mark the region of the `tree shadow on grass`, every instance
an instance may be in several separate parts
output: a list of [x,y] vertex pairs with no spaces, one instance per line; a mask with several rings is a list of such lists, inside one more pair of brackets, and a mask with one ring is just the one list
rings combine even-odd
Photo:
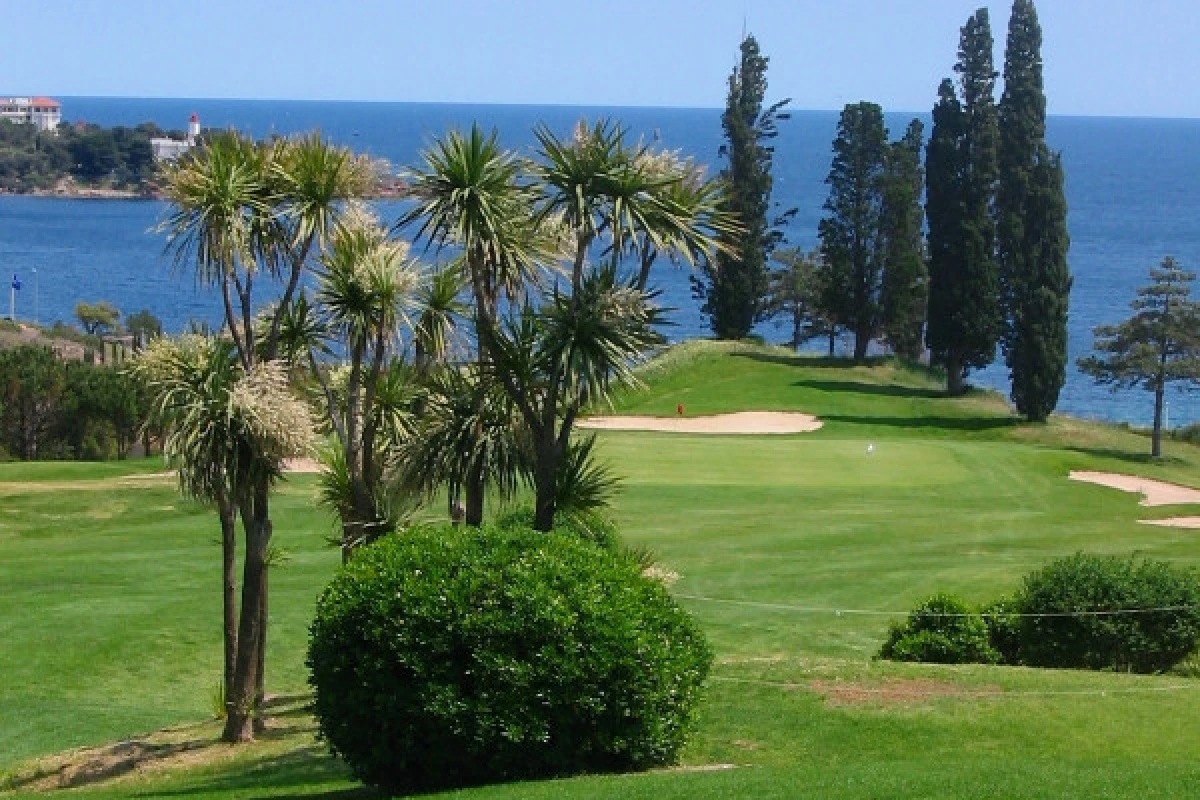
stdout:
[[935,429],[960,432],[980,432],[1015,427],[1020,423],[1017,418],[1001,417],[950,417],[946,416],[900,417],[853,415],[825,415],[820,418],[827,423],[838,422],[854,425],[893,427],[907,429],[920,429],[924,430]]
[[861,366],[866,367],[877,367],[888,363],[889,358],[880,356],[870,357],[861,362],[855,362],[852,358],[821,356],[809,354],[786,355],[755,351],[742,351],[731,353],[734,357],[747,359],[760,362],[800,367],[839,368],[847,369]]
[[1113,448],[1074,446],[1070,446],[1064,449],[1074,452],[1095,457],[1117,460],[1133,464],[1146,465],[1171,465],[1188,463],[1183,459],[1170,456],[1155,457],[1145,452],[1137,452]]
[[277,755],[237,765],[237,769],[193,784],[184,788],[171,789],[140,796],[147,797],[189,797],[199,795],[252,792],[254,797],[266,800],[287,800],[303,798],[317,798],[321,800],[372,800],[383,797],[377,790],[363,786],[312,791],[310,787],[351,779],[346,768],[332,757],[324,747],[314,744]]
[[861,394],[906,398],[936,399],[947,398],[946,393],[940,390],[889,384],[875,384],[853,381],[841,381],[813,380],[798,380],[793,386],[812,389],[827,392]]
[[[908,398],[938,399],[948,397],[944,390],[891,384],[881,384],[858,381],[806,379],[795,382],[793,386],[829,392],[851,393]],[[873,357],[857,363],[851,359],[808,355],[793,356],[756,352],[737,352],[733,356],[761,362],[796,367],[846,369],[857,367],[878,367],[894,362],[888,357]],[[902,365],[897,365],[897,369],[903,369]]]

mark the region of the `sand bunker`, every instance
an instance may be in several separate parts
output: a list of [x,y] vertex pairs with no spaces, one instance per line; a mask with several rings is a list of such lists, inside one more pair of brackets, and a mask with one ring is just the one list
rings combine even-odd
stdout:
[[682,417],[620,416],[589,417],[578,422],[579,427],[592,429],[634,431],[647,431],[698,434],[790,434],[817,431],[823,423],[812,415],[793,412],[752,411],[708,416]]
[[284,469],[286,472],[302,474],[317,473],[321,471],[320,465],[314,458],[294,458],[285,460]]
[[1085,471],[1073,471],[1069,473],[1070,480],[1092,483],[1132,493],[1139,493],[1143,495],[1140,506],[1156,506],[1182,504],[1200,504],[1200,490],[1175,484],[1122,474]]
[[1157,526],[1190,529],[1200,529],[1200,516],[1191,516],[1187,517],[1178,517],[1154,520],[1139,520],[1143,524],[1153,525]]

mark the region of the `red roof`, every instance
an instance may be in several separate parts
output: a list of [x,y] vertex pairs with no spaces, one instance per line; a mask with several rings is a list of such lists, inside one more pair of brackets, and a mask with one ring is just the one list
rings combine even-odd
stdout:
[[190,115],[189,121],[193,123],[194,123],[199,121],[198,114],[194,112]]
[[51,98],[45,97],[32,97],[30,103],[31,105],[38,106],[49,106],[57,108],[61,107],[61,104],[57,101]]

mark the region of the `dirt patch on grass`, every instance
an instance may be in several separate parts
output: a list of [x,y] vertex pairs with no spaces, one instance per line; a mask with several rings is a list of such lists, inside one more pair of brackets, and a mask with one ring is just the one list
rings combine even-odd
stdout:
[[1186,517],[1178,517],[1154,520],[1138,520],[1141,524],[1188,529],[1200,529],[1200,516],[1190,516]]
[[32,493],[70,491],[104,491],[149,488],[157,488],[171,484],[174,479],[174,473],[151,473],[92,480],[72,480],[12,481],[0,482],[0,496],[7,496]]
[[1071,480],[1091,483],[1131,493],[1137,493],[1143,496],[1140,505],[1149,507],[1166,505],[1187,504],[1200,504],[1200,490],[1176,484],[1129,475],[1113,473],[1085,471],[1073,471],[1068,474]]
[[790,434],[810,432],[820,429],[823,423],[813,415],[794,412],[750,411],[718,415],[689,417],[617,416],[588,417],[578,422],[579,427],[602,430],[643,431],[697,434],[735,434],[739,435]]
[[823,696],[828,706],[860,706],[867,705],[890,706],[909,706],[923,704],[940,698],[975,698],[993,696],[1001,692],[999,688],[990,686],[971,688],[948,682],[929,679],[890,679],[881,684],[869,684],[847,681],[830,681],[817,679],[809,683],[808,689]]
[[727,763],[715,763],[713,764],[691,765],[679,766],[668,768],[667,772],[678,773],[698,773],[722,771],[736,769],[738,765]]
[[[0,790],[51,791],[111,782],[130,775],[217,764],[246,753],[246,746],[227,744],[218,740],[219,722],[209,722],[170,728],[102,746],[76,749],[34,760],[20,767],[0,782]],[[257,735],[260,741],[280,740],[298,734],[307,736],[310,742],[316,727],[305,706],[288,698],[288,702],[279,704],[271,711],[279,716],[266,719],[266,729]]]

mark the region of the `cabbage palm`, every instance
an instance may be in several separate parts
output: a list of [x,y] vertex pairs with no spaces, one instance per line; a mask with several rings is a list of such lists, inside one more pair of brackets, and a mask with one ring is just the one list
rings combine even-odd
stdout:
[[160,338],[152,341],[131,366],[143,380],[152,398],[151,419],[164,430],[163,453],[177,474],[183,494],[217,506],[222,532],[224,649],[224,684],[227,690],[235,684],[239,647],[239,630],[236,607],[236,522],[239,516],[248,535],[254,520],[249,508],[254,486],[274,483],[281,477],[283,460],[302,451],[307,444],[307,432],[311,429],[305,406],[288,392],[286,376],[274,367],[246,374],[232,340],[191,335],[175,340]]
[[[425,154],[425,167],[411,176],[415,205],[401,224],[419,223],[418,238],[462,248],[475,302],[476,328],[482,374],[502,386],[519,415],[528,441],[528,470],[537,495],[536,526],[546,531],[553,524],[555,485],[566,458],[575,418],[586,403],[605,398],[611,383],[632,380],[630,366],[657,338],[652,329],[658,313],[644,280],[624,285],[615,278],[620,259],[631,246],[641,253],[678,253],[688,261],[704,257],[715,247],[715,233],[733,228],[732,221],[720,211],[720,186],[701,181],[692,168],[626,144],[624,129],[602,120],[591,127],[581,124],[570,139],[560,139],[544,126],[536,130],[538,161],[523,164],[474,127],[469,138],[452,132]],[[567,259],[568,290],[555,286],[538,309],[525,305],[500,322],[497,301],[501,289],[511,300],[528,302],[541,266],[554,256]],[[468,522],[476,525],[482,516],[483,470],[466,480]],[[585,269],[592,247],[607,240],[612,262],[598,271]]]
[[[415,238],[435,247],[451,246],[460,250],[474,301],[477,354],[481,367],[489,361],[487,331],[495,328],[501,296],[517,301],[529,285],[537,283],[544,267],[552,261],[557,230],[553,225],[537,226],[533,213],[534,194],[523,180],[523,163],[513,154],[500,147],[495,131],[487,135],[475,124],[467,136],[453,130],[422,154],[423,165],[409,173],[410,196],[415,205],[398,223],[416,228]],[[482,523],[487,470],[477,470],[461,479],[466,495],[466,522],[474,526]]]
[[460,249],[479,313],[494,315],[501,295],[516,299],[527,284],[534,281],[547,262],[546,246],[536,235],[531,223],[533,192],[521,182],[522,164],[514,154],[501,148],[495,131],[487,135],[475,124],[467,136],[453,130],[422,154],[423,166],[409,173],[409,192],[415,206],[399,221],[401,226],[416,226],[415,238],[440,248],[447,245]]
[[702,168],[670,151],[644,151],[640,157],[647,170],[662,177],[660,185],[654,192],[655,203],[645,216],[647,228],[635,227],[629,234],[630,245],[638,257],[639,269],[636,286],[643,291],[647,288],[651,269],[658,256],[663,255],[673,261],[681,259],[690,267],[695,267],[713,257],[718,250],[728,250],[742,230],[735,217],[725,209],[725,186],[719,179],[705,179]]
[[441,268],[430,274],[418,296],[419,315],[413,329],[414,365],[419,374],[427,374],[433,364],[446,361],[453,349],[458,335],[458,320],[467,314],[470,306],[460,298],[466,287],[466,282],[461,265],[456,263]]
[[[394,408],[382,415],[380,401],[394,400],[399,388],[391,383],[400,373],[390,368],[402,328],[412,327],[411,316],[420,279],[418,265],[408,257],[407,244],[389,238],[374,218],[362,213],[333,235],[330,246],[321,258],[315,304],[326,337],[345,353],[346,363],[336,375],[316,361],[315,348],[309,351],[314,376],[322,388],[329,422],[341,448],[341,461],[345,466],[349,496],[336,507],[342,520],[343,559],[348,559],[356,547],[377,537],[388,528],[387,516],[381,513],[378,489],[383,484],[388,437],[380,435],[382,426],[402,427],[403,410]],[[335,376],[339,380],[336,388],[331,381]]]
[[495,488],[502,498],[511,496],[516,490],[527,467],[528,460],[522,422],[507,394],[493,381],[487,380],[477,367],[469,366],[461,368],[447,368],[429,374],[421,413],[410,435],[399,448],[398,460],[403,466],[406,483],[427,496],[443,486],[447,489],[451,515],[455,517],[455,505],[473,476],[481,476],[482,482]]
[[[177,266],[190,262],[200,282],[217,286],[221,292],[226,328],[246,381],[273,381],[278,372],[279,331],[308,261],[339,226],[346,202],[365,193],[373,179],[366,162],[316,136],[258,143],[233,131],[214,135],[202,146],[163,171],[164,194],[170,208],[162,226]],[[253,705],[261,670],[258,666],[265,637],[266,571],[272,530],[269,507],[271,480],[263,474],[250,473],[236,490],[246,538],[237,656],[233,682],[226,687],[230,706],[223,738],[240,742],[253,738]],[[280,301],[256,331],[254,287],[265,280],[284,287]]]
[[615,264],[584,273],[578,288],[571,293],[554,289],[538,311],[528,310],[491,335],[489,346],[493,352],[495,372],[527,425],[531,464],[528,469],[535,492],[535,528],[548,531],[553,526],[564,469],[569,468],[568,456],[574,424],[581,409],[590,402],[607,402],[614,385],[637,383],[632,365],[649,349],[663,340],[653,327],[660,321],[660,309],[655,305],[654,296],[616,279]]

